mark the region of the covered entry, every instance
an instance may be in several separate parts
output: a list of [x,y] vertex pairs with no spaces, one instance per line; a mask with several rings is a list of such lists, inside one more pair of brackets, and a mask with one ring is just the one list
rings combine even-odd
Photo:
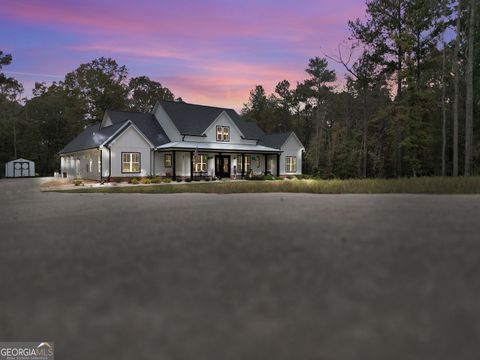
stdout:
[[13,160],[5,164],[5,177],[35,177],[35,162],[25,159],[21,158],[19,159]]
[[216,177],[220,178],[230,178],[230,156],[219,155],[215,155],[215,173]]

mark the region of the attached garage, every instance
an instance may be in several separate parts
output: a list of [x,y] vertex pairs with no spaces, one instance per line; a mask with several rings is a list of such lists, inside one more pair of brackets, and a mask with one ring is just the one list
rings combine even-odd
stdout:
[[13,160],[5,164],[5,177],[35,177],[35,162],[21,158],[19,159]]

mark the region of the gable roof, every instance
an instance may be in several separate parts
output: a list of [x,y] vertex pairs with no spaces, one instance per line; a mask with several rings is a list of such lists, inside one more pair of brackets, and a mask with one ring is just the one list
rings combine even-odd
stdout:
[[247,139],[252,139],[259,140],[263,135],[263,131],[254,123],[247,122],[238,115],[235,110],[231,109],[180,102],[161,100],[159,102],[174,124],[182,135],[202,136],[204,132],[218,117],[224,110]]
[[110,118],[113,124],[123,123],[129,120],[143,133],[154,146],[162,145],[170,141],[168,137],[154,115],[150,113],[128,112],[107,110],[107,114]]
[[131,122],[154,146],[158,146],[171,142],[153,114],[136,113],[128,112],[112,111],[108,110],[107,113],[113,124],[109,126],[101,127],[101,122],[88,127],[61,150],[59,154],[74,152],[89,149],[96,148],[101,145],[129,122]]
[[115,124],[104,128],[100,128],[101,122],[95,124],[88,127],[83,131],[63,148],[59,153],[60,154],[70,153],[73,152],[90,149],[98,147],[115,133],[123,124],[121,123]]
[[266,134],[265,134],[261,140],[260,143],[265,146],[274,148],[278,149],[282,148],[281,147],[286,141],[292,133],[293,132],[288,132],[284,133]]

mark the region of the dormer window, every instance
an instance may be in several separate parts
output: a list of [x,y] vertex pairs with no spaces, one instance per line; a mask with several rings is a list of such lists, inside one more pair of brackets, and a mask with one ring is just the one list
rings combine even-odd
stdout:
[[216,129],[216,140],[218,141],[229,142],[230,138],[229,133],[229,127],[227,126],[217,126]]

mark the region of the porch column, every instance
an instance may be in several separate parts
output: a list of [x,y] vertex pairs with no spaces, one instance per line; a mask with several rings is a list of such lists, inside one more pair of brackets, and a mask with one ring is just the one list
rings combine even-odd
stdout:
[[277,177],[281,176],[280,175],[280,156],[277,152],[276,156],[277,164],[276,163]]
[[267,175],[268,168],[267,163],[267,159],[268,155],[266,154],[264,154],[264,159],[265,171],[265,175]]
[[175,180],[176,180],[176,151],[174,150],[172,150],[172,179]]
[[190,153],[190,177],[192,181],[193,179],[193,156],[194,152],[192,150]]
[[245,176],[245,154],[241,154],[242,158],[242,167],[241,176],[243,180]]

